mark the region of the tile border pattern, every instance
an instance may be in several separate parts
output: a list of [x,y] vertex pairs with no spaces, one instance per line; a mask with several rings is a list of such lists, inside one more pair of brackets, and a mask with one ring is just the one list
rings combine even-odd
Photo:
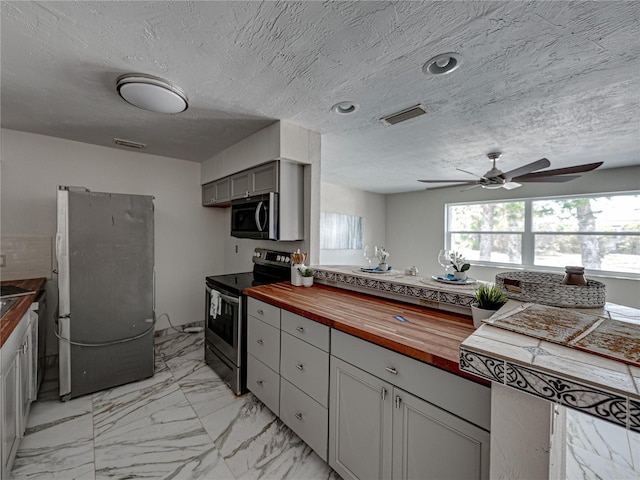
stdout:
[[474,300],[472,294],[459,293],[438,290],[424,286],[409,285],[399,282],[395,282],[389,278],[369,278],[358,275],[353,275],[325,270],[315,268],[315,278],[322,282],[333,282],[341,284],[345,286],[351,286],[379,291],[416,299],[447,304],[459,307],[465,307],[470,308]]
[[552,374],[483,354],[460,347],[460,370],[504,385],[564,406],[580,411],[630,430],[640,432],[640,402],[632,398],[578,382]]

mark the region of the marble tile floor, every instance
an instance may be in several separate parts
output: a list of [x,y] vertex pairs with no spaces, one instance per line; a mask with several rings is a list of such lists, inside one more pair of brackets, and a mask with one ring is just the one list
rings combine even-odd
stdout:
[[11,475],[11,479],[104,479],[119,478],[237,480],[278,479],[339,479],[338,475],[258,400],[250,394],[237,397],[203,361],[203,334],[179,334],[156,337],[156,373],[152,378],[78,398],[65,403],[60,402],[57,393],[57,376],[55,368],[47,371],[38,399],[32,406],[25,436],[21,441]]

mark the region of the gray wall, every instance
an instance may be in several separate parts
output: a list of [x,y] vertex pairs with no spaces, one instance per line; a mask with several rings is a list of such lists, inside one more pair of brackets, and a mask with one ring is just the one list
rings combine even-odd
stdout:
[[[204,276],[223,272],[224,257],[216,252],[223,247],[227,229],[223,210],[201,207],[200,164],[192,162],[96,146],[50,137],[2,129],[1,134],[1,230],[3,235],[41,235],[55,237],[56,223],[56,193],[58,185],[84,186],[94,191],[151,195],[155,196],[155,249],[157,314],[168,313],[175,325],[204,320]],[[51,311],[57,302],[56,284],[52,280],[49,287]],[[156,324],[156,329],[168,328],[167,320],[163,318]]]
[[[442,269],[436,261],[437,253],[444,245],[444,203],[501,199],[509,199],[545,196],[627,191],[640,189],[640,166],[596,171],[585,174],[579,179],[563,184],[526,184],[522,187],[512,190],[485,190],[479,188],[462,192],[460,186],[442,189],[399,194],[387,195],[387,246],[393,256],[395,265],[416,265],[423,275],[438,274]],[[607,288],[607,301],[640,308],[640,280],[591,277],[606,284]],[[494,281],[496,273],[507,270],[473,266],[468,276],[488,281]]]

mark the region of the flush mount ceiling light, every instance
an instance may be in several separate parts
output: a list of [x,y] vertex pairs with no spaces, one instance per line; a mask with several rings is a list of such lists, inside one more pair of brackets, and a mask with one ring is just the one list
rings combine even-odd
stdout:
[[160,113],[179,113],[185,111],[188,107],[188,100],[186,94],[178,87],[158,77],[144,74],[125,74],[117,78],[117,89],[120,96],[130,104],[140,108]]
[[435,56],[426,62],[423,67],[423,72],[428,75],[439,75],[451,73],[461,65],[463,60],[461,55],[454,53],[445,53]]
[[346,115],[354,113],[359,107],[359,105],[353,102],[349,101],[343,101],[332,106],[331,109],[334,113],[341,115]]

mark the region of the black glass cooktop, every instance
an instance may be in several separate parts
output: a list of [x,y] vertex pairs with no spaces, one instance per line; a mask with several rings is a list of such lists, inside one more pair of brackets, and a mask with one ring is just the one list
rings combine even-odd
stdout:
[[207,284],[212,287],[220,287],[233,294],[240,295],[242,289],[261,284],[256,282],[255,283],[253,271],[240,273],[210,276],[206,277]]

